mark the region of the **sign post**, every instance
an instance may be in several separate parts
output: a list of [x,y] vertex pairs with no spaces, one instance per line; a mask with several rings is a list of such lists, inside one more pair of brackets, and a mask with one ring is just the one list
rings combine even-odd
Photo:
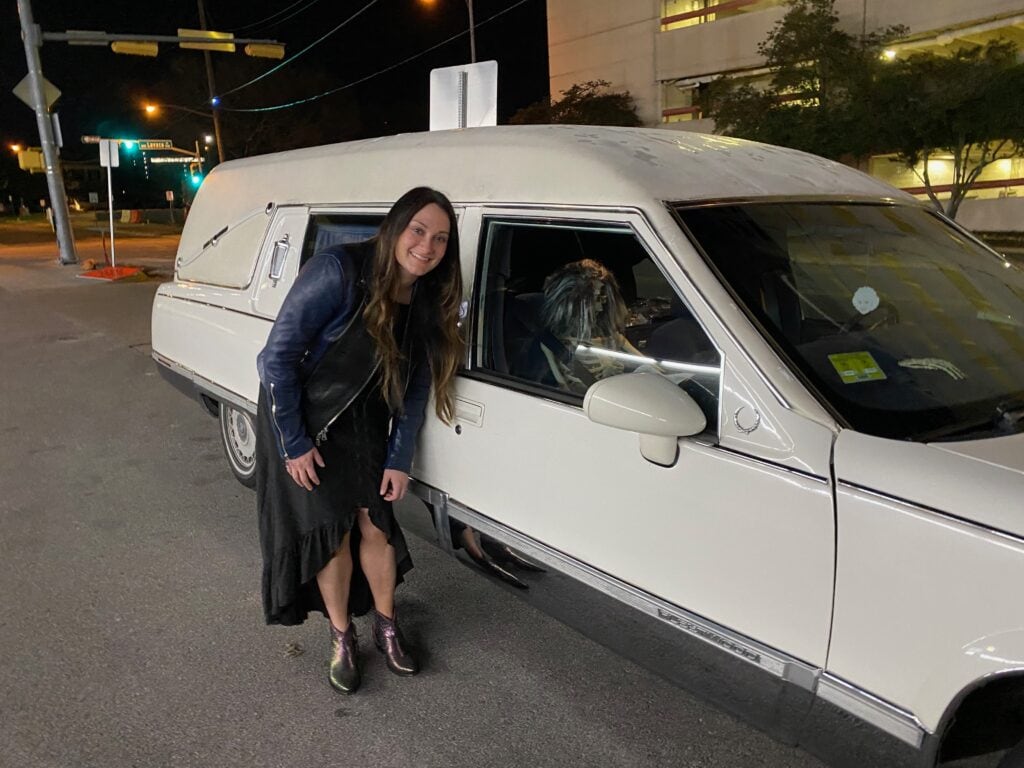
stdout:
[[54,220],[59,252],[59,263],[64,265],[78,263],[74,241],[69,219],[69,212],[58,148],[54,138],[54,125],[48,110],[48,101],[39,52],[39,48],[42,43],[40,27],[34,22],[30,0],[18,0],[18,8],[28,71],[27,82],[29,99],[26,100],[35,113],[40,139],[51,206],[54,212]]
[[111,167],[119,167],[119,156],[118,141],[114,139],[101,139],[99,143],[100,157],[100,165],[107,168],[108,197],[109,222],[111,250],[111,267],[116,269],[114,234],[112,178]]

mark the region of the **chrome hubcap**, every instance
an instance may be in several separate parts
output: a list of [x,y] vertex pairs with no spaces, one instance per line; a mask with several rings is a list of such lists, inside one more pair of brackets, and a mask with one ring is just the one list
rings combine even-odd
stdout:
[[255,432],[249,415],[232,409],[228,417],[229,436],[235,458],[240,465],[247,469],[253,466],[255,457]]

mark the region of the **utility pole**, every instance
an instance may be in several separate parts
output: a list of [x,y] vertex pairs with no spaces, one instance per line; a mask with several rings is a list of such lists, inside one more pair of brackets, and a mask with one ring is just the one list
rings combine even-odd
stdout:
[[473,0],[466,0],[468,11],[470,45],[470,59],[471,63],[476,63],[477,59],[476,54],[475,25],[474,16],[474,9]]
[[41,30],[34,21],[29,0],[18,0],[18,8],[28,69],[29,87],[39,132],[52,213],[59,251],[59,263],[63,265],[75,264],[78,260],[69,219],[69,212],[59,154],[54,138],[53,128],[44,93],[42,68],[39,50],[42,43]]
[[[218,159],[221,163],[225,161],[224,146],[221,131],[219,113],[219,105],[213,102],[216,93],[216,89],[211,59],[209,50],[203,50],[207,78],[210,103],[218,154]],[[205,31],[208,29],[203,0],[197,0],[200,29]]]

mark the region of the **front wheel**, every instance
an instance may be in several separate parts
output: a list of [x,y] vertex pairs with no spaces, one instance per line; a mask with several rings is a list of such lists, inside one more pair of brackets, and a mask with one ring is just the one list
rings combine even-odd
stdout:
[[232,472],[239,482],[249,488],[254,488],[256,483],[255,472],[256,433],[252,416],[246,411],[238,409],[221,401],[219,405],[219,417],[223,446]]

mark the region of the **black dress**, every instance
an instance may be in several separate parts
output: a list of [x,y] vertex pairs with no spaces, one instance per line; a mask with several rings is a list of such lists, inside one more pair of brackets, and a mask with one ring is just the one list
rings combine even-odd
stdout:
[[[303,623],[311,610],[327,613],[316,580],[316,574],[328,563],[349,531],[353,570],[349,600],[349,612],[361,616],[373,606],[372,596],[359,562],[360,531],[357,522],[357,509],[367,508],[371,522],[384,533],[395,550],[398,584],[413,565],[401,530],[394,516],[391,503],[380,497],[380,486],[387,457],[390,412],[382,393],[379,374],[368,383],[345,412],[331,426],[327,439],[317,446],[326,466],[316,468],[321,484],[308,492],[291,479],[275,447],[275,436],[265,392],[261,386],[258,406],[256,467],[259,526],[263,563],[262,592],[265,619],[268,624],[294,625]],[[396,340],[401,346],[401,333],[405,326],[406,310],[403,306],[395,325]]]

